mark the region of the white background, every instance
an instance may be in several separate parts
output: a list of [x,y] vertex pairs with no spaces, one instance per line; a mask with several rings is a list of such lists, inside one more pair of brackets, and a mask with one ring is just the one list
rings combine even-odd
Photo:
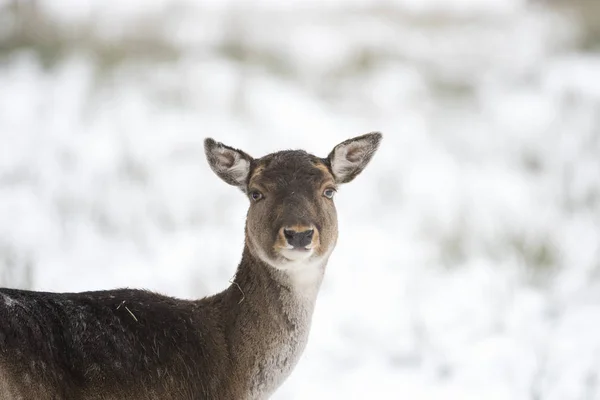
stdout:
[[204,158],[202,140],[209,136],[258,157],[285,148],[302,148],[324,157],[341,140],[375,130],[385,134],[380,150],[364,173],[336,194],[341,234],[318,299],[309,343],[298,367],[273,398],[279,399],[586,400],[600,398],[600,59],[589,33],[595,25],[593,2],[534,2],[499,0],[263,2],[86,1],[39,1],[37,9],[0,0],[0,210],[0,285],[54,291],[78,291],[127,287],[145,288],[184,298],[199,298],[226,288],[241,256],[246,198],[212,174]]

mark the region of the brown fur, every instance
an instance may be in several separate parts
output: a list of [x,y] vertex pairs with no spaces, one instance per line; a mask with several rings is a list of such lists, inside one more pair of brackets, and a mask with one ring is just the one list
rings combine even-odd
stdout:
[[[355,177],[365,166],[380,140],[380,134],[372,134],[345,142],[352,146],[352,160],[319,158],[302,151],[282,151],[255,160],[247,154],[209,139],[205,143],[207,158],[211,167],[225,182],[238,187],[248,194],[251,203],[246,220],[246,239],[241,261],[231,286],[221,293],[195,301],[177,299],[146,291],[126,289],[77,293],[50,293],[0,288],[0,400],[125,400],[253,399],[266,398],[284,381],[298,361],[307,341],[314,304],[328,258],[337,240],[337,217],[333,200],[323,196],[323,190]],[[314,226],[311,249],[289,249],[281,232],[287,227],[302,231]],[[339,175],[334,177],[335,162],[345,163]],[[262,197],[252,200],[252,192],[259,190]]]

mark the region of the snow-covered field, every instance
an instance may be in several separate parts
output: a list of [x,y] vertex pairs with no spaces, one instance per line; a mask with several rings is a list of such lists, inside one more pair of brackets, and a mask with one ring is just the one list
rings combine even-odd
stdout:
[[600,399],[600,55],[580,46],[586,31],[569,9],[505,0],[263,2],[86,1],[39,1],[42,12],[10,9],[12,1],[0,0],[0,285],[57,291],[77,291],[123,287],[143,287],[184,298],[200,297],[226,288],[241,255],[246,199],[212,174],[204,158],[202,142],[207,135],[258,156],[284,148],[302,148],[322,156],[343,139],[378,129],[385,134],[381,149],[363,174],[336,195],[341,234],[319,297],[308,347],[297,369],[276,395],[275,399],[581,400]]

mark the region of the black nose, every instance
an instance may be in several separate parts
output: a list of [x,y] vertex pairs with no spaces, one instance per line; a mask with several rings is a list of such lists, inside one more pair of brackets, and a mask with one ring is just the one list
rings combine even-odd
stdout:
[[284,235],[287,241],[291,246],[296,247],[305,247],[309,245],[312,241],[314,231],[313,229],[307,230],[300,232],[293,230],[288,229],[284,229]]

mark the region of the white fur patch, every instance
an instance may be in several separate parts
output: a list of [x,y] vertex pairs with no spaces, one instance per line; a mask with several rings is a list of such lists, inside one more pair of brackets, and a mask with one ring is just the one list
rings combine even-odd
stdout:
[[11,307],[15,305],[19,305],[20,304],[18,300],[13,299],[7,295],[3,294],[2,295],[2,296],[7,307]]
[[290,244],[289,248],[280,250],[280,254],[288,260],[292,262],[299,262],[304,261],[308,259],[314,254],[312,249],[304,251],[298,250],[294,250]]
[[[310,250],[310,256],[303,259],[295,260],[290,260],[279,265],[272,265],[277,269],[286,273],[293,287],[297,289],[297,293],[311,298],[316,295],[320,286],[324,273],[325,266],[331,253],[332,253],[334,246],[331,246],[329,250],[323,255],[319,257],[315,257]],[[281,252],[284,257],[288,257],[284,251]]]
[[347,159],[347,147],[343,147],[335,150],[333,161],[332,159],[331,165],[334,176],[339,177],[343,177],[347,171],[351,169],[354,164]]
[[249,173],[250,169],[250,164],[246,159],[240,158],[229,170],[229,172],[234,178],[241,185],[245,183]]
[[[339,146],[335,149],[334,156],[331,162],[332,171],[335,177],[342,180],[348,173],[354,170],[359,166],[365,151],[364,144],[357,142]],[[348,153],[350,150],[354,151],[358,151],[358,155],[353,155],[353,157],[358,159],[348,159]]]
[[[218,168],[219,172],[226,173],[238,182],[242,186],[245,182],[250,170],[250,163],[245,159],[241,157],[239,153],[232,151],[221,146],[219,146],[217,155],[219,160]],[[233,154],[233,162],[230,166],[230,158]]]
[[[311,298],[317,294],[324,272],[324,268],[329,256],[333,249],[332,247],[325,255],[319,257],[315,257],[312,250],[305,253],[302,253],[286,249],[281,250],[281,255],[288,260],[277,262],[271,259],[260,247],[253,243],[253,247],[259,258],[273,268],[283,272],[288,276],[292,287],[296,289],[297,293],[303,296]],[[291,257],[299,257],[292,261]]]
[[316,294],[320,285],[324,272],[324,262],[320,260],[317,261],[299,262],[286,266],[285,270],[287,273],[293,286],[298,289],[299,293],[312,296]]

